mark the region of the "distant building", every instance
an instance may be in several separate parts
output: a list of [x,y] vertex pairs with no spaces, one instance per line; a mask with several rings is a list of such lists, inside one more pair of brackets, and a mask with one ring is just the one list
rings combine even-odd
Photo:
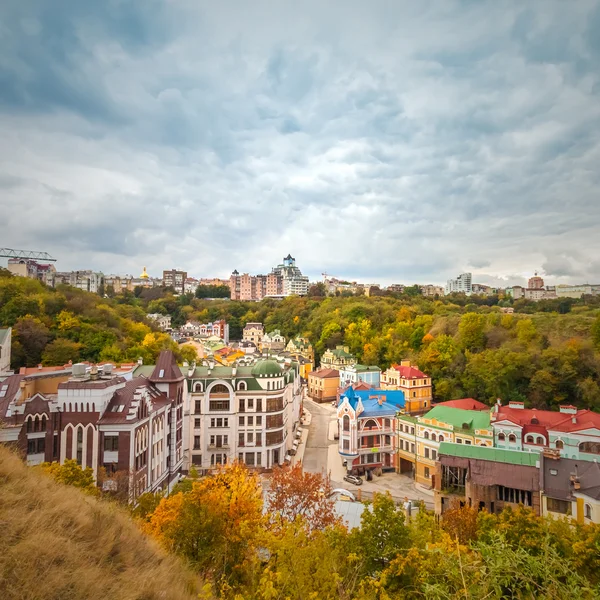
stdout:
[[148,319],[154,322],[161,330],[166,331],[171,329],[171,315],[163,315],[159,313],[146,314]]
[[336,400],[339,384],[339,372],[334,369],[323,368],[308,373],[308,386],[307,393],[310,398],[319,403],[331,402]]
[[351,386],[341,395],[337,408],[339,435],[339,454],[347,460],[347,471],[360,474],[371,469],[380,468],[384,470],[396,468],[396,414],[404,408],[404,397],[401,391],[366,390],[359,392]]
[[302,356],[309,361],[314,362],[314,353],[313,348],[309,340],[305,337],[297,336],[297,337],[290,339],[285,349],[288,352],[293,356]]
[[252,342],[256,344],[260,349],[260,345],[264,336],[264,325],[261,323],[253,322],[249,322],[244,326],[243,333],[243,340]]
[[528,280],[528,288],[531,289],[544,289],[544,281],[536,272],[535,275]]
[[55,283],[54,278],[56,272],[55,265],[39,263],[30,259],[16,259],[12,258],[8,260],[8,270],[15,275],[34,279],[38,279],[47,285],[53,287]]
[[[403,293],[406,287],[402,284],[392,284],[387,287],[387,290],[391,292],[398,293]],[[427,287],[429,286],[425,286],[423,287]]]
[[341,388],[363,382],[376,388],[380,386],[381,369],[377,366],[355,364],[342,367],[339,369],[340,383]]
[[445,294],[450,294],[455,292],[460,293],[464,293],[469,296],[472,292],[472,274],[469,272],[463,273],[457,276],[457,278],[448,280],[445,289]]
[[472,283],[472,294],[479,295],[484,295],[489,296],[496,292],[493,287],[484,284]]
[[83,271],[57,272],[54,274],[55,284],[66,284],[84,291],[95,293],[98,293],[104,285],[104,277],[103,273],[89,270],[81,270]]
[[278,351],[284,350],[286,344],[285,337],[281,335],[280,329],[276,329],[270,333],[265,334],[262,339],[261,345],[263,350]]
[[420,286],[422,295],[426,297],[431,297],[440,296],[444,295],[445,290],[443,286],[438,286],[429,284],[427,285]]
[[185,293],[185,282],[187,278],[187,272],[174,269],[170,270],[163,270],[163,285],[166,287],[172,287],[177,294],[181,294]]
[[356,358],[349,352],[348,346],[337,345],[335,349],[327,349],[322,356],[320,364],[321,368],[323,368],[339,370],[349,366],[355,365],[357,362]]
[[596,295],[600,294],[600,285],[592,285],[588,284],[576,285],[566,285],[562,284],[555,287],[555,293],[558,298],[580,298],[585,295]]
[[410,360],[402,360],[400,365],[394,365],[381,374],[381,385],[383,389],[398,389],[404,391],[406,406],[406,412],[410,414],[418,414],[422,413],[432,406],[432,387],[431,378],[412,365]]
[[[11,357],[11,344],[12,328],[0,329],[0,375],[10,373]],[[0,396],[1,398],[1,391]]]
[[195,294],[197,289],[199,285],[199,281],[197,279],[189,277],[185,279],[184,284],[184,292],[187,294]]

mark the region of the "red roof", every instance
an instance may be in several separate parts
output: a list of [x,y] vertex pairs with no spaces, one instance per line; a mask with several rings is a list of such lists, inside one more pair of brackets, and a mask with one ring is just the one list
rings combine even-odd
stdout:
[[400,373],[401,377],[405,379],[409,379],[424,378],[429,377],[426,375],[416,367],[412,366],[393,365],[392,368]]
[[499,406],[498,412],[493,414],[495,422],[507,420],[520,426],[532,430],[532,425],[538,426],[534,428],[536,432],[541,432],[540,428],[542,429],[563,432],[570,432],[593,428],[600,429],[600,414],[593,412],[588,409],[578,410],[576,414],[571,414],[545,410],[512,408],[508,406]]
[[149,378],[150,381],[154,383],[169,383],[182,381],[184,377],[175,360],[173,353],[168,350],[162,350],[158,358],[155,368]]
[[330,378],[339,377],[339,372],[338,370],[330,369],[321,369],[321,370],[309,372],[309,376],[311,376],[323,378]]
[[489,406],[483,403],[472,398],[461,398],[463,399],[458,399],[437,403],[433,406],[440,406],[463,409],[481,411],[486,410],[490,410]]

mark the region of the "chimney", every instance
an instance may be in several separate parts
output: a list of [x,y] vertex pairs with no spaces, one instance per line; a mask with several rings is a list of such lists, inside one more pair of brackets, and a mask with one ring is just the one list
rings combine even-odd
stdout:
[[518,401],[509,401],[509,408],[518,409],[524,409],[524,402]]
[[141,357],[139,357],[137,361],[137,363],[139,366],[143,365],[143,358]]
[[410,367],[411,365],[411,361],[407,359],[402,359],[400,363],[400,366],[405,367]]
[[577,409],[575,406],[569,405],[560,405],[559,407],[560,413],[565,414],[569,414],[574,415],[577,413]]

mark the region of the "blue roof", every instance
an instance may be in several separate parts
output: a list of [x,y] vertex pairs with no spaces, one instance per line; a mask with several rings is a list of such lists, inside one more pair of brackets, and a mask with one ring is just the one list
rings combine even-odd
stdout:
[[[360,417],[393,416],[400,410],[404,408],[405,404],[404,393],[400,390],[378,390],[374,389],[368,390],[355,390],[351,385],[340,398],[341,402],[345,396],[354,410],[359,399],[363,402],[364,411]],[[380,396],[386,400],[380,405],[379,401]]]

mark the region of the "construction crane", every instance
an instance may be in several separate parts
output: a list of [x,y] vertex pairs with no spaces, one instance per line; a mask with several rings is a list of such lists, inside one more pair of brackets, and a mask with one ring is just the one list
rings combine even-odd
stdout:
[[0,248],[0,257],[18,259],[26,259],[44,262],[56,262],[56,259],[46,252],[41,252],[25,250],[18,250],[7,248]]

